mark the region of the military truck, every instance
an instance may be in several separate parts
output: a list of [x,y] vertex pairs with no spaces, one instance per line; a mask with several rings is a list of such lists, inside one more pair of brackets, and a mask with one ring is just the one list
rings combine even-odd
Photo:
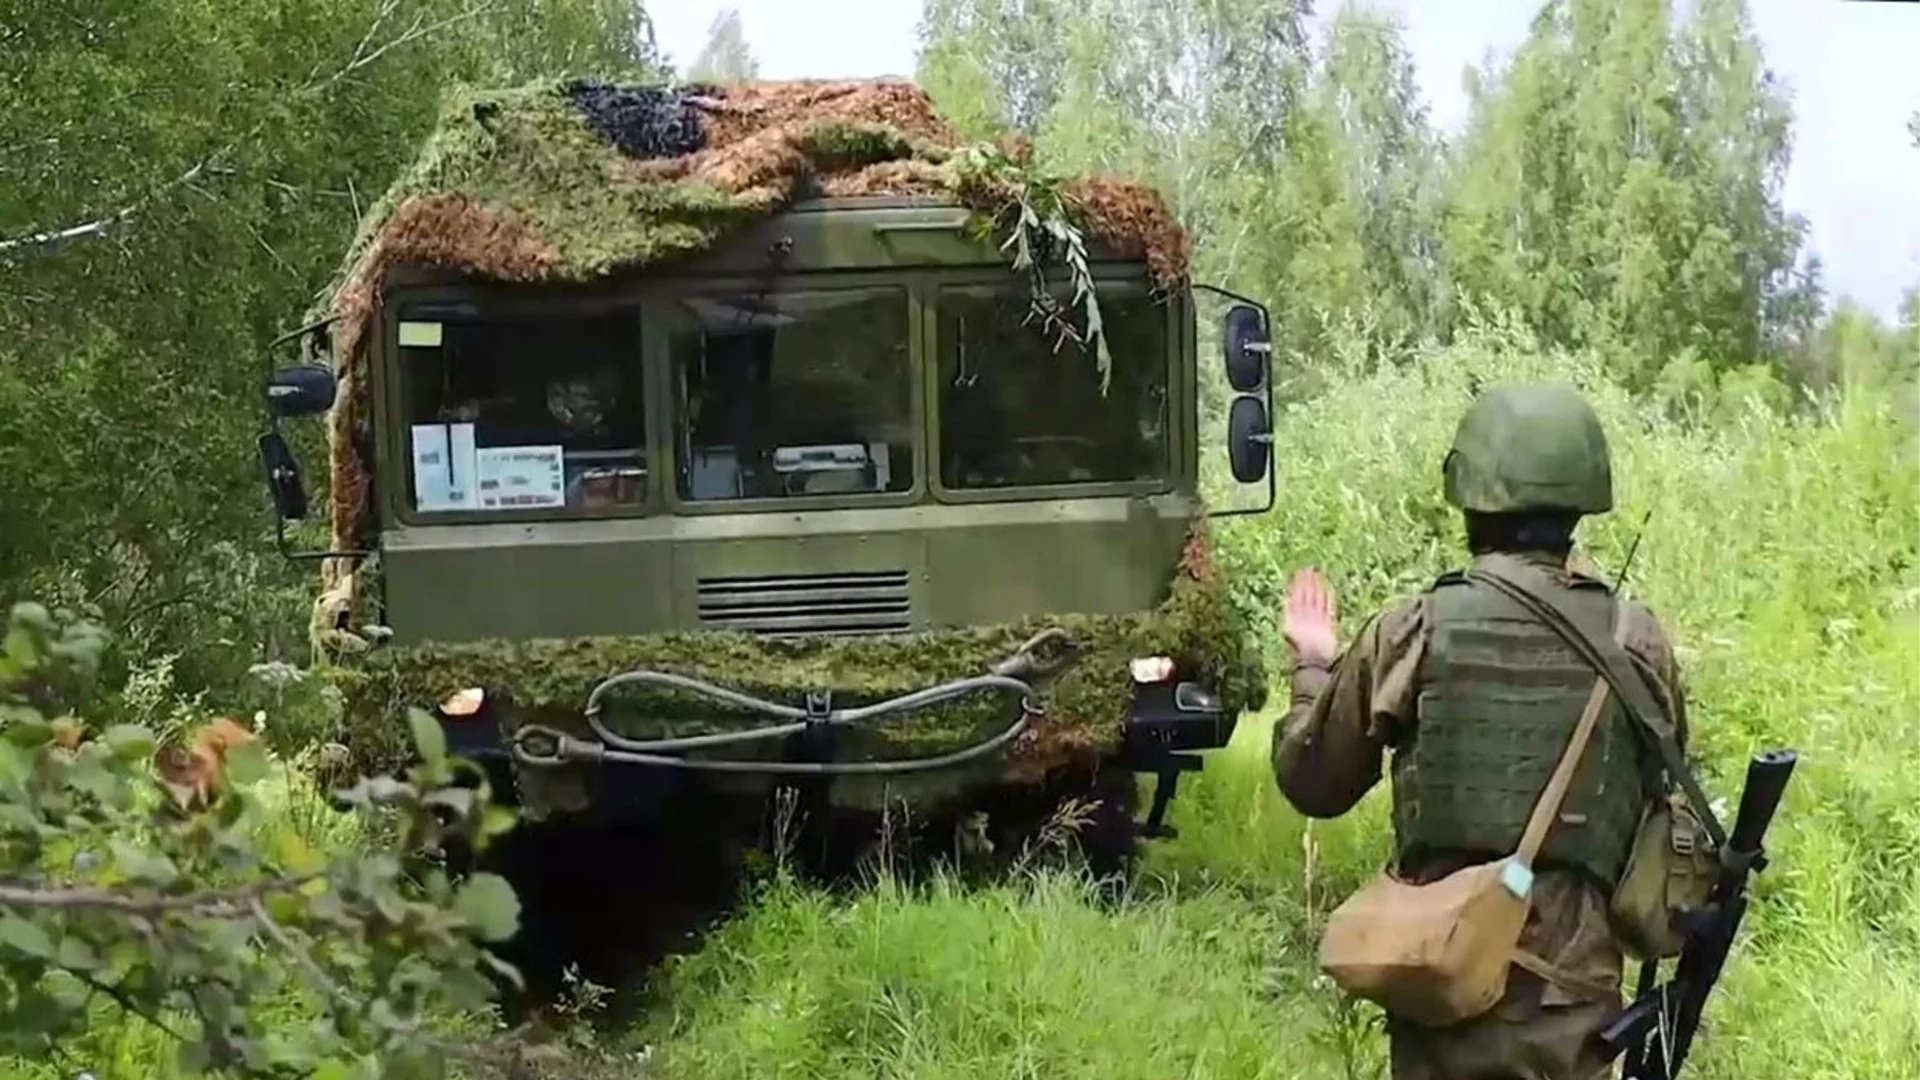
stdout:
[[[487,765],[495,791],[533,816],[677,814],[687,828],[717,829],[787,791],[827,816],[905,810],[923,820],[1000,819],[1012,840],[1072,795],[1103,791],[1126,814],[1124,834],[1161,835],[1174,788],[1267,694],[1255,643],[1210,555],[1200,482],[1202,365],[1221,365],[1233,391],[1225,447],[1236,481],[1272,494],[1267,311],[1228,293],[1219,350],[1201,356],[1185,238],[1157,194],[1115,179],[1045,179],[1020,150],[961,141],[914,85],[888,81],[666,87],[559,81],[456,97],[412,167],[370,214],[336,282],[288,343],[308,354],[266,378],[269,425],[259,445],[286,555],[321,565],[313,634],[322,667],[344,692],[352,752],[364,768],[389,767],[406,755],[409,707],[433,709],[455,750]],[[281,421],[328,414],[330,544],[296,550],[309,496]],[[1136,777],[1157,779],[1146,820],[1133,822]]]

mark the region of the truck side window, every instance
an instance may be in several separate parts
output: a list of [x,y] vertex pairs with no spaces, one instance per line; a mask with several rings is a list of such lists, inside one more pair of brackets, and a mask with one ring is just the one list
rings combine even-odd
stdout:
[[[944,289],[938,302],[941,480],[949,489],[983,489],[1158,480],[1169,473],[1167,320],[1164,312],[1143,288],[1102,285],[1099,293],[1101,313],[1113,367],[1111,383],[1103,397],[1095,353],[1056,340],[1031,312],[1031,298],[1024,287]],[[1059,297],[1071,310],[1070,292]]]
[[462,304],[458,311],[411,310],[402,314],[399,343],[408,440],[410,495],[416,511],[519,511],[564,508],[634,508],[646,500],[648,471],[639,325],[635,311],[489,314]]
[[907,292],[901,287],[680,298],[671,304],[670,352],[676,396],[675,430],[680,498],[696,501],[903,492],[912,488],[914,442]]

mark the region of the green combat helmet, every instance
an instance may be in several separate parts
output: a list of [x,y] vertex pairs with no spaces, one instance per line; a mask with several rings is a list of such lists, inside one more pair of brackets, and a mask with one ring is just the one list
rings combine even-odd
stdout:
[[1597,415],[1578,390],[1567,384],[1531,384],[1493,387],[1477,398],[1462,417],[1443,467],[1445,498],[1457,508],[1482,513],[1506,513],[1530,510],[1563,510],[1584,514],[1605,513],[1613,507],[1612,482],[1608,445]]

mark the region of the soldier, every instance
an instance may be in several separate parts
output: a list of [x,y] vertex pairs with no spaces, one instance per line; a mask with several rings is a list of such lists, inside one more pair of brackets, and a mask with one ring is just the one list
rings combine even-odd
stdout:
[[[1292,708],[1275,731],[1271,760],[1280,791],[1305,816],[1332,819],[1352,808],[1381,777],[1384,750],[1391,748],[1396,875],[1418,885],[1513,852],[1533,805],[1573,731],[1597,675],[1569,645],[1506,596],[1455,573],[1379,614],[1339,656],[1333,599],[1321,575],[1308,568],[1291,581],[1282,630],[1294,653]],[[1608,920],[1608,902],[1641,807],[1650,796],[1643,752],[1626,714],[1615,705],[1586,751],[1588,783],[1575,783],[1541,853],[1520,949],[1544,961],[1541,974],[1513,966],[1505,994],[1490,1011],[1449,1028],[1430,1028],[1390,1015],[1387,1024],[1394,1079],[1595,1080],[1611,1075],[1589,1040],[1620,1006],[1624,952]],[[1445,496],[1464,513],[1468,546],[1476,562],[1501,552],[1542,568],[1577,604],[1608,620],[1684,745],[1684,707],[1679,672],[1665,634],[1646,607],[1616,598],[1571,548],[1578,518],[1612,509],[1611,467],[1599,419],[1576,390],[1559,384],[1498,387],[1478,398],[1463,416],[1443,468]]]

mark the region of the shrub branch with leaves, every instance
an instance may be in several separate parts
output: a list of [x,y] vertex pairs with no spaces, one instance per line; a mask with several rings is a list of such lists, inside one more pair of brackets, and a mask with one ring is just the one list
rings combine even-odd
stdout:
[[410,718],[421,761],[402,778],[367,778],[333,797],[360,825],[365,840],[355,845],[314,844],[260,795],[277,763],[236,724],[188,752],[157,749],[150,730],[126,725],[93,734],[80,715],[108,638],[88,622],[23,603],[12,609],[0,655],[0,1053],[40,1059],[77,1044],[106,1010],[135,1014],[178,1038],[183,1071],[255,1077],[406,1078],[443,1076],[454,1053],[434,1031],[433,1019],[483,1009],[494,995],[491,973],[517,984],[518,974],[483,948],[516,933],[520,906],[510,886],[496,875],[474,874],[458,884],[422,856],[457,840],[478,849],[513,824],[512,814],[493,805],[481,770],[449,757],[437,722],[417,710]]
[[[1037,168],[1026,151],[1012,151],[989,142],[964,148],[956,159],[963,191],[973,202],[991,207],[976,215],[974,225],[980,240],[1005,231],[999,250],[1010,253],[1012,270],[1027,274],[1032,298],[1028,322],[1036,320],[1053,336],[1056,350],[1067,344],[1094,349],[1104,394],[1110,386],[1112,365],[1078,208],[1064,186],[1064,181]],[[1084,331],[1074,323],[1070,310],[1056,296],[1047,277],[1046,264],[1055,257],[1064,263],[1074,291],[1071,303],[1080,306],[1085,323]]]

